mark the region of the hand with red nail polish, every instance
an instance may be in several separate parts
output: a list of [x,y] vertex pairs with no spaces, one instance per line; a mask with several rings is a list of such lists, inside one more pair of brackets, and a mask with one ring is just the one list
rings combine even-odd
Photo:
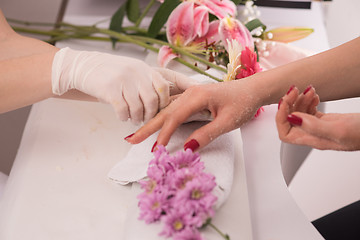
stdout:
[[[178,126],[185,122],[196,113],[205,112],[212,116],[213,120],[189,135],[184,144],[188,143],[191,139],[195,139],[199,145],[198,150],[204,147],[220,135],[228,132],[241,126],[250,120],[261,106],[275,104],[285,94],[282,101],[278,105],[279,107],[277,121],[280,137],[286,141],[293,142],[297,141],[307,145],[316,144],[296,139],[296,135],[290,135],[294,132],[309,126],[308,117],[320,119],[323,114],[317,111],[316,107],[319,102],[319,97],[315,92],[314,85],[318,90],[323,101],[335,100],[350,97],[360,97],[360,82],[358,78],[360,74],[360,59],[358,55],[360,48],[360,37],[338,47],[312,56],[283,64],[279,67],[269,66],[268,70],[234,81],[203,85],[199,85],[188,88],[185,92],[140,129],[127,141],[134,144],[141,142],[160,129],[157,139],[158,144],[166,146]],[[300,121],[294,122],[295,116],[302,120],[299,126]],[[267,64],[261,61],[265,58],[260,58],[260,64]],[[289,114],[295,115],[288,119]]]
[[316,110],[316,106],[319,102],[319,98],[312,86],[310,86],[300,95],[296,88],[282,98],[276,118],[276,122],[280,139],[285,142],[294,144],[305,145],[320,149],[347,150],[360,150],[360,113],[350,114],[325,114]]
[[250,87],[246,80],[193,86],[189,88],[166,108],[162,110],[159,114],[136,132],[128,141],[134,144],[139,143],[155,132],[161,129],[157,139],[157,144],[166,146],[170,140],[171,135],[173,134],[179,125],[185,122],[192,116],[200,112],[206,113],[214,119],[192,133],[184,142],[184,149],[189,149],[196,151],[204,147],[217,137],[234,129],[239,127],[243,124],[252,119],[256,112],[261,106],[261,100],[259,92],[255,85]]

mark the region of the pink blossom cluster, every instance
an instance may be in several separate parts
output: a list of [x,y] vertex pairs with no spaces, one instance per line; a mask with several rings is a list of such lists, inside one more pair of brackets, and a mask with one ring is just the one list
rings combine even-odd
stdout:
[[166,237],[171,237],[175,240],[198,240],[203,239],[198,229],[210,218],[214,215],[214,206],[218,198],[213,195],[212,191],[216,185],[214,176],[204,172],[204,163],[200,161],[200,154],[194,153],[189,149],[185,151],[179,151],[171,156],[164,146],[158,146],[154,153],[155,157],[151,160],[147,171],[148,179],[140,182],[141,187],[144,191],[138,196],[139,200],[140,215],[139,219],[143,220],[148,224],[159,221],[164,224],[163,230],[159,234]]
[[[254,43],[251,35],[247,28],[238,20],[235,17],[237,13],[235,4],[230,0],[184,0],[181,4],[177,6],[169,16],[166,27],[167,39],[170,44],[177,47],[182,47],[195,52],[200,49],[205,47],[208,44],[221,42],[227,49],[227,43],[226,39],[235,39],[240,42],[243,47],[249,46],[253,50]],[[167,46],[160,47],[158,58],[159,65],[164,67],[173,59],[179,56],[178,54],[173,51],[171,47]],[[210,21],[209,14],[211,14],[217,18],[216,20]]]

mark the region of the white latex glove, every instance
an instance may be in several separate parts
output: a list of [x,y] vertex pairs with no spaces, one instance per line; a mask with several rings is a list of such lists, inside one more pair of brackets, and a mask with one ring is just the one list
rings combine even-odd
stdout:
[[180,93],[188,87],[196,83],[183,75],[169,70],[165,71],[152,68],[142,61],[132,58],[97,52],[70,50],[70,48],[63,48],[56,53],[52,65],[52,90],[54,94],[61,95],[71,89],[75,89],[97,98],[101,101],[111,104],[120,120],[127,120],[130,118],[134,123],[145,122],[152,118],[160,109],[168,105],[170,101],[170,88],[176,93]]

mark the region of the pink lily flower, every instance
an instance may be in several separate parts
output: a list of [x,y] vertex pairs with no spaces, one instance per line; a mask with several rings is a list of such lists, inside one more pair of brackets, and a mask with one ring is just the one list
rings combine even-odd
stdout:
[[218,42],[221,40],[218,32],[220,22],[219,20],[215,20],[211,22],[210,21],[209,27],[207,32],[205,36],[195,38],[193,42],[196,43],[206,43],[210,44],[211,43]]
[[195,37],[194,32],[195,27],[194,24],[194,2],[183,2],[174,9],[170,15],[167,22],[167,38],[170,43],[177,46],[185,46],[189,44]]
[[194,8],[194,31],[195,37],[202,37],[208,32],[209,26],[209,14],[205,6],[199,6]]
[[180,56],[174,52],[169,46],[162,46],[159,50],[157,57],[157,61],[160,67],[166,67],[170,61]]
[[254,49],[254,44],[252,36],[248,29],[238,20],[234,18],[230,17],[225,17],[227,18],[224,18],[220,21],[219,32],[220,37],[226,49],[228,50],[227,39],[231,40],[232,39],[236,40],[240,43],[243,48],[248,47],[252,49]]
[[[194,39],[202,37],[206,35],[208,31],[209,27],[209,14],[207,8],[202,6],[196,6],[194,2],[186,1],[177,6],[170,15],[168,19],[167,26],[167,38],[170,44],[180,47],[185,47],[191,45],[194,41]],[[158,62],[160,66],[165,67],[170,61],[178,56],[171,48],[167,46],[160,47],[158,58]]]

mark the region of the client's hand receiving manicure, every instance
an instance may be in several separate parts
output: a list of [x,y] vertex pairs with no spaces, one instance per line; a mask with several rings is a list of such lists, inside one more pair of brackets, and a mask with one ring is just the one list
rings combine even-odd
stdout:
[[317,111],[316,107],[319,103],[319,97],[316,93],[314,88],[310,86],[304,90],[304,93],[300,94],[297,88],[294,88],[286,95],[282,99],[279,103],[279,109],[276,118],[276,122],[280,139],[285,142],[296,144],[305,145],[320,149],[347,150],[360,150],[360,113],[342,114],[325,114]]

